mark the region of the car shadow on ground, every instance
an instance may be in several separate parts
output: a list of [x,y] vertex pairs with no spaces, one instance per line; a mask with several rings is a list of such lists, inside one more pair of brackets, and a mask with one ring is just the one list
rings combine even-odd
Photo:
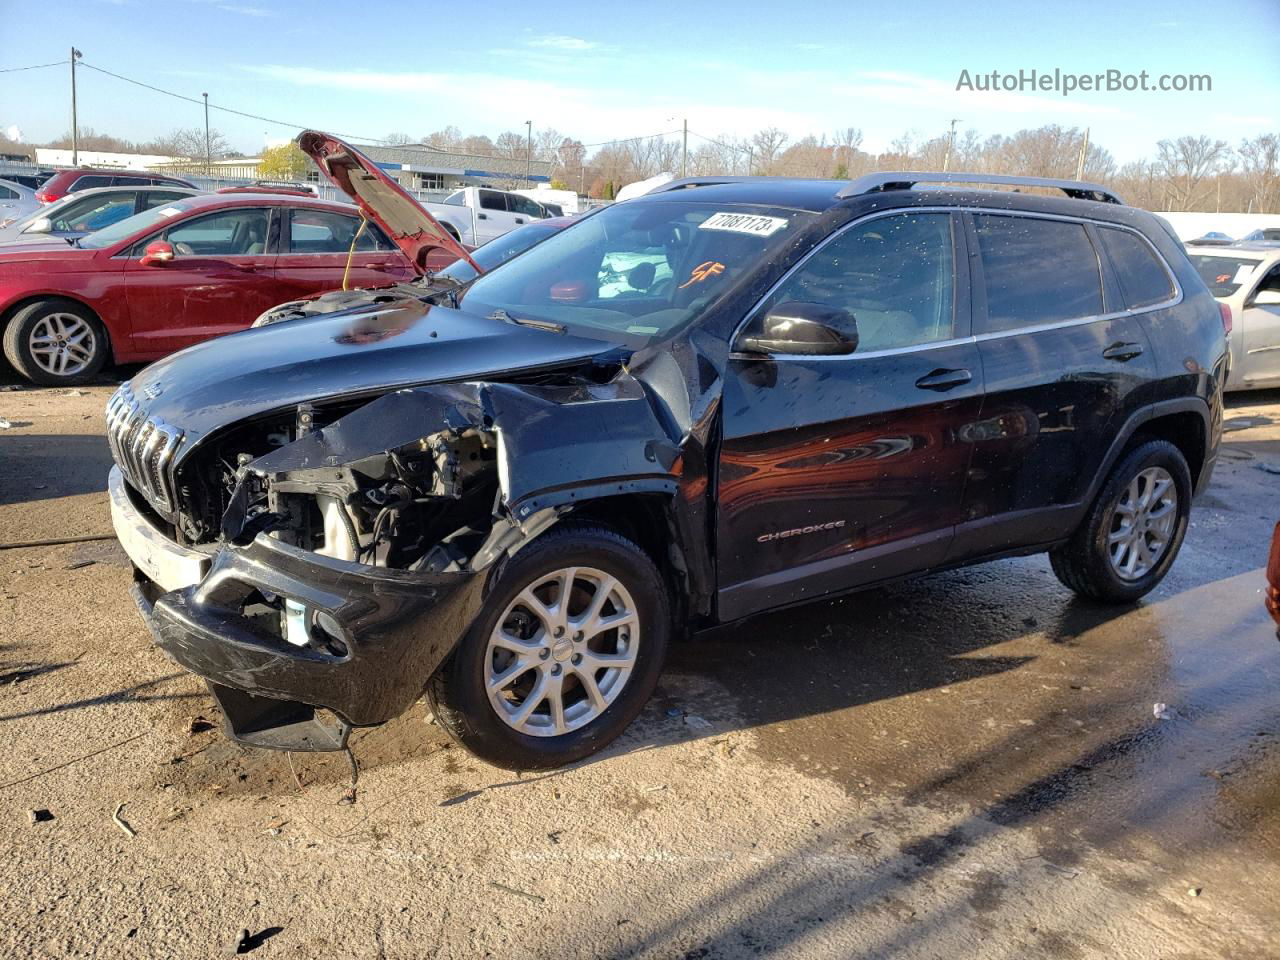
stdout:
[[107,478],[112,462],[109,446],[104,436],[97,432],[90,434],[12,434],[0,430],[0,505],[23,503],[105,491]]

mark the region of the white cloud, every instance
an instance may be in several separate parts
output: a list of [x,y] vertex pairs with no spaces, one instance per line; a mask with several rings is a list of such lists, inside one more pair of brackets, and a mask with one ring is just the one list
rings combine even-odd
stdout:
[[597,44],[575,36],[556,34],[548,34],[532,37],[525,42],[530,46],[550,48],[568,51],[583,51],[595,48]]

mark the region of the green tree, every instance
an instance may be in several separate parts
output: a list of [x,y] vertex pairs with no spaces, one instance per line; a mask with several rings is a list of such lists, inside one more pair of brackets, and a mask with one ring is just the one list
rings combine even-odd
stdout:
[[304,178],[310,168],[310,160],[293,141],[282,145],[263,149],[259,169],[260,176],[266,179],[293,180]]

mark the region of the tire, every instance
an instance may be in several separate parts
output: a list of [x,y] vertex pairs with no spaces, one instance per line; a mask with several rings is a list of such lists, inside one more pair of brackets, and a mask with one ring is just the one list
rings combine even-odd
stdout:
[[[636,717],[654,690],[662,668],[672,627],[668,589],[652,560],[634,543],[610,529],[592,524],[565,523],[538,538],[501,564],[490,578],[484,606],[455,651],[428,683],[427,696],[438,722],[460,743],[484,761],[512,770],[549,769],[579,760],[609,745]],[[550,579],[568,568],[577,568],[565,634],[558,639],[547,625],[557,617],[541,618],[521,599],[529,590],[545,612],[557,607],[563,580]],[[573,618],[584,618],[608,577],[616,580],[600,609],[612,621],[634,614],[630,623],[577,641]],[[627,672],[611,667],[590,668],[590,656],[615,656],[614,664],[632,658]],[[537,693],[539,682],[548,685],[520,728],[514,719]],[[491,700],[485,680],[495,675],[510,676]],[[593,702],[581,678],[587,665],[598,699]],[[519,652],[494,643],[501,632],[500,642],[507,645],[518,636]],[[558,689],[561,706],[557,716],[552,695]]]
[[[1136,601],[1158,585],[1173,563],[1185,537],[1192,497],[1192,483],[1189,469],[1180,449],[1165,440],[1149,439],[1122,456],[1107,479],[1082,524],[1067,543],[1049,552],[1053,571],[1063,584],[1081,596],[1104,602],[1125,603]],[[1130,503],[1141,503],[1145,493],[1162,489],[1163,478],[1169,478],[1176,501],[1168,512],[1167,494],[1157,496],[1148,513],[1127,509]],[[1147,517],[1145,524],[1136,526],[1138,516]],[[1153,550],[1163,532],[1164,545]],[[1132,541],[1127,550],[1122,546],[1125,539]]]
[[[49,298],[25,306],[12,317],[4,331],[3,344],[5,357],[18,373],[34,383],[47,386],[70,386],[91,381],[106,363],[110,350],[106,331],[95,315],[85,307],[70,300]],[[69,333],[67,341],[50,339],[60,333]],[[38,353],[43,348],[52,348],[53,353]]]

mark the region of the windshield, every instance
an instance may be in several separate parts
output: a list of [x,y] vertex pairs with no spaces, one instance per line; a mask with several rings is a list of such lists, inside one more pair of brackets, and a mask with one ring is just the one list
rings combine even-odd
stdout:
[[153,208],[126,218],[79,239],[79,246],[83,248],[98,249],[110,246],[150,227],[160,224],[186,211],[181,201]]
[[639,346],[665,338],[698,317],[738,280],[815,218],[812,213],[753,205],[663,201],[617,204],[544,241],[500,269],[477,278],[461,296],[468,310],[490,315],[498,310],[516,319],[556,323],[580,335],[601,337]]
[[1207,255],[1193,254],[1188,257],[1214,296],[1219,298],[1230,297],[1239,289],[1241,285],[1250,281],[1261,262],[1257,259],[1220,255]]
[[[529,224],[492,240],[470,253],[472,258],[486,273],[558,232],[560,228],[541,224]],[[465,260],[460,259],[436,273],[436,276],[447,276],[461,283],[469,282],[477,276],[477,271]]]

